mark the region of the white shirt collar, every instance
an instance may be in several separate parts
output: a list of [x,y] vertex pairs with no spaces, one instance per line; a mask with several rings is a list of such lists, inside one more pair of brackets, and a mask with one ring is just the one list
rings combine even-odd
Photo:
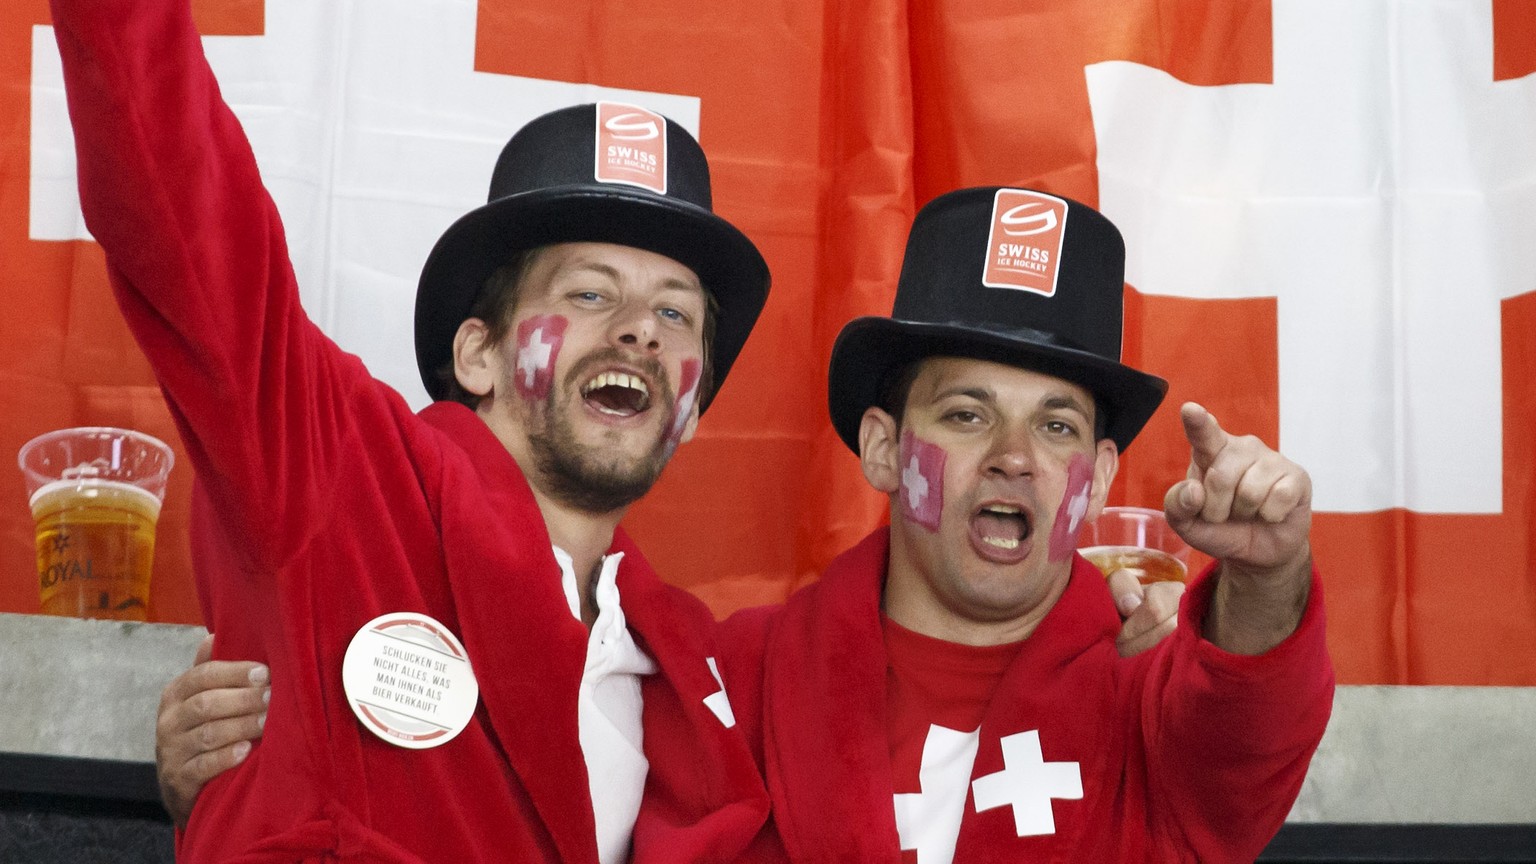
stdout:
[[[594,593],[599,609],[617,605],[618,590],[616,583],[617,570],[624,556],[622,551],[603,556],[596,589]],[[562,571],[562,585],[572,616],[581,620],[580,588],[574,569],[574,562],[572,556],[558,546],[551,546],[554,556]]]

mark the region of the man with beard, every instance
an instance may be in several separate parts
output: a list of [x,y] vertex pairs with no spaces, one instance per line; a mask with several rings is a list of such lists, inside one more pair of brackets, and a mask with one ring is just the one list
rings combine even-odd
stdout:
[[1103,574],[1074,552],[1082,526],[1099,514],[1123,452],[1162,401],[1167,383],[1120,363],[1124,244],[1111,222],[1085,205],[1031,190],[982,188],[947,193],[922,208],[910,234],[892,316],[857,319],[842,329],[828,371],[832,423],[876,489],[890,496],[890,522],[842,556],[784,607],[738,613],[719,636],[725,680],[771,791],[772,821],[752,860],[810,862],[1241,862],[1254,860],[1289,812],[1331,710],[1333,675],[1324,640],[1322,601],[1310,558],[1310,479],[1304,470],[1254,437],[1229,435],[1202,406],[1186,402],[1180,416],[1192,452],[1188,474],[1163,499],[1169,523],[1190,545],[1217,559],[1185,592],[1175,632],[1145,652],[1123,658],[1116,645],[1122,627]]
[[[558,110],[526,124],[500,154],[487,202],[445,231],[424,266],[415,303],[417,364],[435,403],[419,414],[318,331],[301,309],[280,222],[239,124],[220,97],[185,0],[55,0],[51,4],[75,132],[85,219],[104,249],[115,294],[160,383],[198,473],[193,540],[205,616],[225,655],[260,659],[285,685],[272,700],[262,742],[203,794],[178,850],[192,861],[623,861],[698,857],[731,858],[763,824],[767,799],[720,687],[707,610],[658,580],[616,525],[695,426],[743,344],[767,296],[768,269],[750,240],[711,211],[707,163],[695,140],[669,120],[640,108],[606,103]],[[615,136],[655,160],[604,159]]]

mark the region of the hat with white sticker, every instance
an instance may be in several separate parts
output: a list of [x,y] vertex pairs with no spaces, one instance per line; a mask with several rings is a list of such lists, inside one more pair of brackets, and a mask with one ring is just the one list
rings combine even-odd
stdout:
[[564,242],[604,242],[634,247],[664,255],[692,269],[716,303],[715,330],[710,355],[712,385],[700,397],[701,412],[709,404],[745,342],[765,302],[770,282],[767,264],[748,236],[713,212],[709,167],[699,143],[683,128],[665,116],[631,104],[603,102],[559,109],[533,119],[514,134],[497,159],[487,203],[454,222],[436,243],[424,266],[416,296],[415,335],[418,370],[430,396],[445,399],[449,383],[440,373],[451,360],[454,337],[492,273],[523,250]]
[[932,200],[918,212],[910,232],[891,317],[861,317],[845,325],[834,346],[829,373],[829,403],[833,424],[843,441],[857,453],[860,422],[866,409],[879,404],[888,378],[914,361],[931,356],[957,356],[987,360],[1034,370],[1076,383],[1091,392],[1105,421],[1105,435],[1124,450],[1156,410],[1167,390],[1167,381],[1122,364],[1124,242],[1117,228],[1098,211],[1076,201],[1028,189],[982,187],[954,191]]

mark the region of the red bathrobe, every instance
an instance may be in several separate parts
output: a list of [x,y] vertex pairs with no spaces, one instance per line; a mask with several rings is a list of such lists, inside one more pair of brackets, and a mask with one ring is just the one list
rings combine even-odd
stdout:
[[[1257,658],[1228,654],[1201,638],[1199,630],[1216,581],[1200,577],[1189,585],[1176,633],[1148,653],[1121,660],[1114,645],[1120,623],[1101,574],[1078,557],[1067,589],[1009,666],[984,715],[971,777],[1007,788],[1021,772],[1023,743],[1037,740],[1045,763],[1077,763],[1083,796],[1050,800],[1053,833],[1018,837],[1011,804],[977,811],[971,787],[953,862],[1251,862],[1278,829],[1293,802],[1331,711],[1333,675],[1324,640],[1322,599],[1315,575],[1309,604],[1295,634]],[[882,528],[836,560],[820,581],[796,594],[785,607],[748,610],[725,622],[720,637],[726,681],[743,728],[766,768],[774,822],[754,846],[754,860],[810,862],[901,862],[892,794],[920,791],[894,787],[886,719],[887,664],[881,626],[880,600],[888,553],[888,532]],[[1002,750],[1015,746],[1012,775]]]
[[[414,416],[402,399],[326,338],[302,312],[280,222],[242,131],[220,96],[184,0],[55,0],[52,5],[78,148],[83,207],[89,227],[104,248],[117,298],[163,389],[200,480],[194,515],[194,549],[206,614],[221,656],[266,661],[276,682],[265,735],[245,762],[205,788],[179,851],[188,861],[596,862],[596,843],[575,707],[588,633],[569,611],[545,526],[519,468],[481,420],[461,405],[437,404]],[[706,659],[716,655],[707,609],[684,593],[661,584],[622,534],[613,549],[627,553],[617,578],[630,628],[661,671],[644,679],[644,744],[651,763],[646,804],[633,836],[636,861],[729,860],[760,829],[767,812],[766,794],[744,741],[703,702],[720,689]],[[411,751],[383,742],[354,719],[342,688],[342,656],[356,631],[376,615],[405,611],[424,613],[443,623],[462,640],[481,688],[478,707],[466,731],[441,747]]]

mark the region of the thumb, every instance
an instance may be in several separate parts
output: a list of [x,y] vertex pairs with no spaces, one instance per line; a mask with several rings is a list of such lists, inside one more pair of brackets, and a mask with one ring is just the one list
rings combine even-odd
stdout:
[[197,649],[194,661],[194,665],[204,663],[211,660],[214,640],[214,634],[210,631],[200,643]]
[[1129,617],[1143,602],[1143,588],[1139,580],[1137,569],[1121,568],[1112,572],[1107,579],[1108,587],[1117,609],[1122,619]]

